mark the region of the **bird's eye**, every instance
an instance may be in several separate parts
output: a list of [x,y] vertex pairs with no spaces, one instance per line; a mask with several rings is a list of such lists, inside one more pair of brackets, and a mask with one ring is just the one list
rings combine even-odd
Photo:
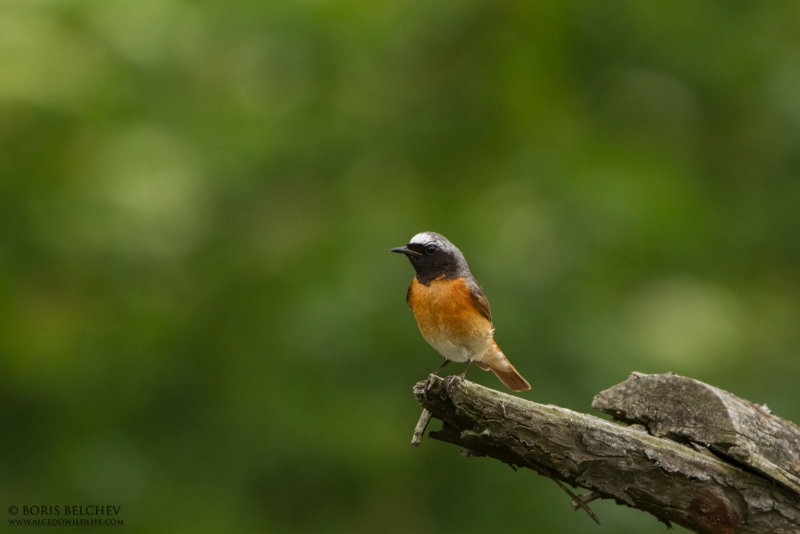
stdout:
[[427,245],[426,244],[425,250],[426,254],[430,255],[434,254],[437,250],[437,246],[435,244],[431,243]]

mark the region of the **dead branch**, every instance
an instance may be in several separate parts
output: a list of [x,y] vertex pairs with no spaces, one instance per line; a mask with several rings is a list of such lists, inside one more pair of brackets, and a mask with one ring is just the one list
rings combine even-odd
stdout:
[[[799,464],[783,465],[797,457],[800,434],[797,427],[770,414],[758,406],[702,383],[674,375],[645,375],[634,373],[629,380],[598,395],[594,405],[627,421],[645,424],[651,433],[640,425],[628,426],[556,406],[539,404],[453,377],[445,379],[432,375],[427,391],[420,381],[413,390],[419,403],[444,425],[441,430],[429,433],[430,437],[466,448],[470,456],[490,456],[513,466],[530,468],[549,478],[591,491],[591,498],[605,498],[649,512],[664,522],[674,522],[698,533],[800,533],[800,491],[793,485]],[[687,394],[688,390],[705,391],[705,397]],[[711,429],[718,429],[726,438],[718,438]],[[710,401],[712,393],[726,402]],[[740,436],[743,441],[732,440],[731,435]],[[577,496],[583,505],[590,500]]]

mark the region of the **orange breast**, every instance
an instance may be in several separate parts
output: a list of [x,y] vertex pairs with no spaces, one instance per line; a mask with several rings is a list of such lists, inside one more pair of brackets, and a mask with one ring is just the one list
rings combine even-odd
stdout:
[[474,296],[463,278],[455,279],[447,279],[441,277],[426,285],[422,284],[415,278],[410,286],[409,303],[413,311],[423,337],[446,358],[456,361],[480,360],[492,342],[493,333],[492,324],[477,308]]

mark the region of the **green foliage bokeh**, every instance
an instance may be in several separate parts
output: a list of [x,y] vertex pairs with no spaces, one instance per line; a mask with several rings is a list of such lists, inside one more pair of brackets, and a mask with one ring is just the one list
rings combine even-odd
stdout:
[[[798,422],[800,323],[800,21],[793,3],[489,2],[343,2],[4,0],[0,6],[0,420],[3,430],[0,493],[5,504],[121,504],[126,532],[506,532],[662,532],[665,527],[644,513],[601,502],[593,505],[604,524],[598,528],[549,480],[487,460],[460,458],[455,448],[428,439],[419,450],[407,445],[419,411],[410,389],[442,360],[420,337],[403,297],[413,272],[404,258],[388,253],[420,230],[439,230],[461,248],[492,303],[498,343],[534,388],[524,397],[589,412],[593,394],[626,378],[630,371],[675,372],[713,383]],[[502,389],[493,375],[472,369],[469,379]]]

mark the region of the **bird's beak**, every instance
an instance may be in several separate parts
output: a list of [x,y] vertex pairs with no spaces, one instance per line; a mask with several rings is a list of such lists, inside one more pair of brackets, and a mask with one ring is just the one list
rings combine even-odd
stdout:
[[403,247],[399,247],[393,248],[392,247],[391,252],[401,253],[407,255],[416,255],[421,256],[422,254],[421,253],[408,248],[407,246],[401,246]]

